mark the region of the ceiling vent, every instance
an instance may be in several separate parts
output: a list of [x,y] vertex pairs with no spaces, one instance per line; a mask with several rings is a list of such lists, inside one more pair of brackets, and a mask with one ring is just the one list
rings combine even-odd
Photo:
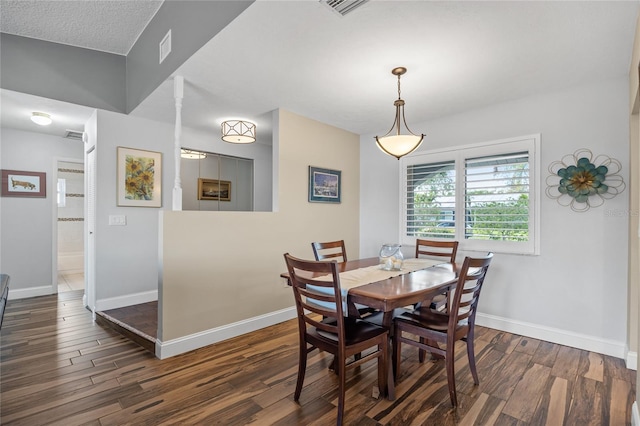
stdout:
[[321,3],[324,4],[336,12],[343,16],[353,11],[368,2],[370,0],[320,0]]
[[78,140],[82,141],[84,132],[72,130],[67,129],[63,137],[66,138],[74,140]]

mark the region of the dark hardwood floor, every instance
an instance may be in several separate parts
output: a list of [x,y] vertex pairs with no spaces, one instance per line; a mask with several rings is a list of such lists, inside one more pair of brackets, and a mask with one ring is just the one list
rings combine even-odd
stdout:
[[155,355],[155,345],[157,337],[157,330],[158,322],[157,318],[158,310],[158,301],[145,303],[101,312],[96,312],[96,320],[98,324],[111,328],[122,334],[140,345]]
[[[165,360],[158,360],[149,351],[108,327],[91,322],[91,313],[81,305],[82,292],[68,292],[59,295],[9,301],[0,335],[0,422],[4,425],[157,425],[161,424],[238,425],[335,425],[337,397],[336,376],[327,369],[330,362],[329,354],[314,352],[310,359],[299,405],[293,401],[298,359],[296,322],[290,321]],[[417,362],[417,349],[404,347],[402,374],[396,385],[397,400],[374,399],[371,394],[376,381],[375,362],[348,372],[345,424],[353,425],[630,425],[631,404],[635,399],[635,372],[627,370],[620,359],[485,328],[477,327],[476,350],[480,386],[473,385],[463,344],[457,348],[456,376],[460,406],[454,410],[450,405],[443,362],[428,360],[421,364]]]

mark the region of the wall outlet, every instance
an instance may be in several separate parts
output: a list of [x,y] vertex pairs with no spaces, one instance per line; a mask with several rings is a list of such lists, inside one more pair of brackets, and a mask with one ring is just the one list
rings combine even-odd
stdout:
[[126,216],[124,215],[110,215],[109,218],[109,225],[112,226],[125,226],[126,224]]

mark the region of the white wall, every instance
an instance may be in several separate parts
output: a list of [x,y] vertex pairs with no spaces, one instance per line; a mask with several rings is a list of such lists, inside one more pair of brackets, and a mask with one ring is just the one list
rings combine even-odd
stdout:
[[53,272],[52,256],[54,221],[52,216],[56,205],[56,186],[53,180],[54,172],[54,158],[76,159],[83,160],[83,142],[37,133],[5,128],[1,128],[0,133],[1,169],[7,169],[40,172],[46,172],[46,198],[2,197],[0,224],[0,242],[1,246],[0,271],[10,275],[10,298],[35,296],[54,293],[57,283],[52,282]]
[[[99,110],[97,114],[97,127],[96,145],[97,159],[96,172],[97,176],[95,232],[96,274],[95,278],[96,296],[96,308],[100,310],[131,304],[126,296],[139,295],[135,302],[155,300],[157,296],[157,262],[158,242],[157,238],[158,216],[159,208],[137,207],[117,207],[116,181],[117,165],[117,146],[162,152],[162,209],[170,209],[172,204],[171,196],[173,183],[172,174],[173,166],[173,126],[166,124],[110,112]],[[124,215],[126,219],[126,226],[109,226],[109,215]]]
[[[99,110],[96,117],[97,183],[96,226],[95,238],[96,250],[96,306],[98,310],[110,309],[156,299],[158,286],[158,210],[172,210],[172,189],[174,185],[174,125],[106,111]],[[163,165],[162,188],[162,208],[130,207],[118,207],[116,197],[116,154],[118,146],[161,152]],[[262,208],[270,210],[271,202],[271,146],[256,144],[240,146],[223,142],[211,134],[183,128],[181,145],[193,149],[253,159],[256,166],[255,172],[262,192],[269,195],[256,201]],[[108,226],[109,215],[126,215],[126,226]]]
[[[478,322],[548,340],[623,357],[626,337],[627,291],[628,196],[626,192],[596,208],[584,213],[576,213],[544,195],[545,184],[543,180],[541,198],[541,254],[537,256],[496,255],[480,303]],[[422,123],[414,119],[408,123],[413,131],[426,133],[426,138],[418,152],[458,145],[463,145],[537,133],[541,134],[541,176],[546,179],[548,164],[581,148],[588,148],[596,155],[603,154],[620,160],[623,166],[622,175],[627,183],[629,174],[628,78],[622,77],[618,80],[597,83],[588,86],[539,95]],[[362,135],[361,140],[361,257],[376,256],[382,242],[399,240],[399,166],[397,160],[382,153],[375,145],[372,135]],[[406,252],[411,253],[414,248],[406,247]]]

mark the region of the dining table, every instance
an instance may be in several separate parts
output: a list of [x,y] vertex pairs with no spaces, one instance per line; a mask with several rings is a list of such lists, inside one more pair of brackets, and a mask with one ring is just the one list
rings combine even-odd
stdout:
[[[457,267],[455,263],[444,263],[440,260],[424,259],[405,259],[400,270],[387,271],[381,268],[378,257],[346,261],[338,263],[342,294],[350,317],[361,318],[357,305],[362,305],[373,308],[383,313],[382,326],[391,330],[395,310],[430,300],[434,296],[451,289],[457,283]],[[392,379],[385,392],[389,400],[395,399],[395,391]],[[289,279],[288,273],[282,273],[281,277]]]

